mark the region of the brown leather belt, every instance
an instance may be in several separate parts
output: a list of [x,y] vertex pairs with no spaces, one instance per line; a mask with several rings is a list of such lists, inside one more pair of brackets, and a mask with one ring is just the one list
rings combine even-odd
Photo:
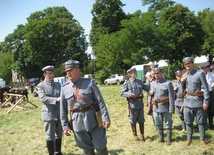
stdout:
[[183,96],[180,96],[176,95],[176,98],[183,98]]
[[202,91],[198,91],[198,90],[194,92],[185,92],[189,95],[194,96],[203,96],[203,92]]
[[91,109],[91,108],[92,107],[88,106],[84,108],[75,109],[74,108],[73,113],[77,113],[81,112],[82,113]]
[[156,99],[152,98],[152,104],[156,105],[157,104],[161,102],[164,104],[164,103],[168,103],[169,101],[169,97],[167,96],[158,100],[154,100]]

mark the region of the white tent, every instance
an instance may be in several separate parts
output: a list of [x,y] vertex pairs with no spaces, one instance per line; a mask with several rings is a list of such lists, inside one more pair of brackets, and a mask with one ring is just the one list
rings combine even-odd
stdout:
[[200,63],[207,62],[208,61],[207,57],[203,55],[204,56],[196,57],[195,56],[194,63],[199,64]]

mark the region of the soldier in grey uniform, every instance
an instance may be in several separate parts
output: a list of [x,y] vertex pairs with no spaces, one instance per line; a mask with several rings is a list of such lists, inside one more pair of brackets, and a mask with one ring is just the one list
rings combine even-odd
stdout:
[[205,74],[209,89],[210,98],[209,101],[209,105],[207,110],[208,124],[210,129],[213,130],[214,128],[213,129],[213,124],[214,108],[214,89],[213,91],[214,87],[214,77],[210,71],[210,63],[208,62],[203,62],[205,63],[201,63],[200,66],[204,74]]
[[154,69],[156,81],[154,87],[152,91],[150,91],[150,95],[154,95],[154,98],[152,99],[153,109],[153,115],[155,122],[155,124],[158,130],[159,138],[159,143],[163,143],[164,142],[163,123],[164,122],[165,122],[166,128],[167,138],[166,145],[171,145],[172,127],[172,123],[173,123],[172,119],[172,115],[174,112],[174,92],[172,83],[164,78],[163,69],[161,68],[156,68]]
[[[42,69],[43,73],[44,71],[43,75],[45,78],[43,82],[42,82],[37,85],[38,93],[40,99],[43,104],[42,109],[42,120],[44,121],[44,125],[46,134],[46,142],[49,155],[62,155],[61,151],[62,133],[62,128],[60,120],[60,95],[61,87],[60,83],[56,82],[54,82],[54,66],[47,66]],[[55,144],[55,153],[54,150],[54,142]]]
[[182,72],[181,70],[177,70],[175,73],[175,75],[177,80],[174,82],[173,83],[174,90],[175,96],[175,110],[177,114],[180,119],[182,127],[182,128],[181,132],[185,132],[186,130],[186,125],[184,121],[183,106],[183,102],[184,92],[185,86],[184,82],[181,81],[182,76]]
[[[60,112],[62,125],[64,132],[65,136],[70,136],[72,128],[77,146],[83,149],[85,155],[93,155],[95,154],[94,150],[96,149],[98,155],[107,155],[108,153],[107,146],[106,129],[110,127],[110,119],[108,111],[101,93],[99,89],[92,79],[88,78],[84,78],[80,77],[79,61],[75,60],[70,60],[65,63],[65,71],[67,75],[67,82],[63,86],[61,92],[61,104],[60,102],[61,107]],[[98,126],[95,116],[95,111],[100,109],[101,115],[102,126]],[[68,115],[70,113],[71,120],[69,122]]]
[[[205,138],[206,116],[206,110],[208,109],[209,99],[209,91],[208,86],[205,75],[202,71],[195,69],[194,70],[193,58],[191,57],[187,57],[182,60],[187,71],[186,88],[186,95],[184,98],[184,119],[186,124],[187,136],[186,146],[187,146],[191,145],[192,139],[194,117],[197,124],[198,124],[200,136],[200,143],[203,147],[204,146],[206,145]],[[201,89],[201,88],[203,85],[204,90],[203,95]]]
[[128,101],[130,112],[129,119],[131,126],[132,131],[135,138],[136,140],[137,138],[136,123],[139,123],[140,133],[140,139],[143,143],[145,141],[144,136],[144,124],[145,120],[144,117],[144,106],[142,98],[143,98],[143,94],[142,90],[148,91],[149,90],[148,86],[144,84],[142,80],[136,79],[137,75],[137,72],[135,68],[134,67],[127,70],[127,72],[130,76],[129,80],[127,80],[125,81],[122,89],[120,95],[121,93],[121,96],[125,97],[129,100]]

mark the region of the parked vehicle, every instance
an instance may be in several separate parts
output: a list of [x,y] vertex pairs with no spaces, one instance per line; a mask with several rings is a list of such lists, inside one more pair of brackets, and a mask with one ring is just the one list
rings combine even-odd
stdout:
[[104,84],[106,85],[113,84],[117,84],[118,85],[124,82],[125,78],[123,75],[115,74],[112,75],[107,79],[104,80]]
[[141,80],[145,82],[146,80],[145,76],[148,71],[148,68],[150,68],[151,64],[144,64],[140,65],[136,65],[131,67],[135,67],[137,71],[137,79]]

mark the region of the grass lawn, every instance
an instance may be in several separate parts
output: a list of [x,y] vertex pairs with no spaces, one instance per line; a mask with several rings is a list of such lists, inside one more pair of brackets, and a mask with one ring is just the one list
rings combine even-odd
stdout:
[[[206,140],[209,144],[204,148],[202,148],[199,143],[199,134],[196,124],[194,128],[193,141],[192,146],[186,147],[185,145],[186,137],[186,133],[180,133],[181,127],[180,122],[176,114],[173,115],[173,130],[172,143],[169,147],[164,144],[157,144],[158,134],[153,124],[151,116],[145,115],[145,135],[146,141],[143,143],[139,141],[134,141],[127,115],[127,108],[126,99],[120,96],[120,91],[123,85],[112,85],[110,86],[99,86],[104,98],[110,114],[111,120],[111,127],[107,130],[108,146],[109,154],[114,155],[178,155],[214,155],[214,130],[206,130]],[[16,108],[10,113],[6,114],[10,107],[11,106],[6,106],[0,109],[0,155],[43,155],[48,154],[46,147],[44,127],[41,119],[41,103],[38,97],[34,97],[30,93],[29,100],[33,103],[39,106],[35,109],[31,104],[26,104],[24,110]],[[76,146],[73,136],[68,137],[64,136],[63,137],[62,151],[64,155],[77,155],[82,154],[82,150]],[[145,112],[147,111],[147,107],[145,107]],[[146,93],[144,93],[145,99],[146,97]]]

